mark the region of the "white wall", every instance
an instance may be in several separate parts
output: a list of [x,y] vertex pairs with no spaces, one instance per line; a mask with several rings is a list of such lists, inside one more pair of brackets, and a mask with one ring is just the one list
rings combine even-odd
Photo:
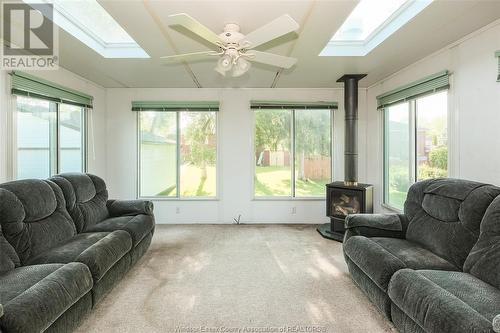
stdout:
[[[137,191],[137,113],[131,111],[131,100],[220,100],[219,127],[218,201],[175,201],[155,200],[155,215],[158,223],[232,223],[233,218],[241,214],[241,221],[247,223],[318,223],[329,222],[325,215],[325,200],[314,201],[302,200],[258,201],[253,199],[253,147],[252,143],[253,131],[253,113],[249,108],[251,100],[324,101],[339,101],[339,108],[334,115],[334,179],[343,180],[343,134],[344,128],[343,89],[156,89],[107,89],[107,128],[108,132],[107,167],[107,182],[111,198],[136,198]],[[364,118],[366,91],[360,90],[360,117]],[[365,122],[360,120],[360,142],[364,142]],[[364,147],[360,147],[360,165],[364,167]],[[364,180],[364,168],[360,167],[360,180]],[[292,207],[296,207],[296,213],[291,215]]]
[[[89,118],[88,132],[89,136],[88,141],[88,171],[105,178],[106,176],[106,101],[106,90],[102,87],[62,68],[52,71],[25,71],[28,73],[64,86],[87,94],[93,96],[94,100],[94,107],[92,114]],[[0,72],[0,182],[11,180],[11,173],[9,160],[10,156],[8,152],[10,145],[9,137],[11,136],[8,124],[9,112],[12,108],[12,96],[10,92],[10,76],[8,71],[2,70]]]
[[449,160],[450,176],[500,185],[500,84],[496,80],[498,61],[494,56],[495,51],[500,50],[500,21],[497,21],[436,53],[410,66],[390,77],[369,88],[367,94],[367,104],[366,120],[368,124],[365,137],[370,138],[366,147],[366,179],[375,185],[375,208],[379,211],[383,210],[381,206],[383,178],[382,166],[383,160],[382,127],[382,113],[376,110],[376,96],[423,77],[446,69],[451,72],[451,88],[449,92],[449,138],[450,156]]

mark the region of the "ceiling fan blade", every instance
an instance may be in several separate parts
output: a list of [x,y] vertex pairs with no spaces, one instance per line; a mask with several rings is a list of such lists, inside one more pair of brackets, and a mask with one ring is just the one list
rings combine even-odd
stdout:
[[204,59],[218,55],[219,55],[217,52],[213,51],[200,51],[202,52],[197,52],[178,55],[166,56],[160,57],[163,63],[168,64],[168,63],[177,62],[183,62],[197,60]]
[[249,55],[248,60],[273,66],[287,69],[291,67],[296,64],[297,60],[296,58],[282,56],[266,52],[262,52],[254,50],[252,50],[247,53]]
[[250,48],[254,48],[265,43],[289,33],[295,31],[299,29],[299,25],[292,17],[287,14],[285,14],[272,21],[248,34],[246,36],[244,39],[250,43]]
[[184,13],[169,15],[167,21],[169,26],[180,25],[206,40],[216,45],[220,40],[219,36],[211,30],[189,15]]

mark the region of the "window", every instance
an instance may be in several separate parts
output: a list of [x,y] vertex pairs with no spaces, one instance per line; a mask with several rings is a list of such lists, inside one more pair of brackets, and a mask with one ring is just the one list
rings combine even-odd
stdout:
[[384,168],[384,202],[391,207],[402,210],[409,187],[415,182],[431,178],[448,176],[447,110],[447,90],[441,92],[390,105],[384,109],[384,145],[385,149]]
[[363,41],[379,27],[404,4],[407,0],[388,0],[378,1],[362,0],[359,3],[351,13],[347,19],[333,37],[332,40],[337,41]]
[[407,0],[361,0],[347,18],[322,51],[319,56],[365,56],[386,39],[412,19],[429,5],[434,0],[421,0],[417,1]]
[[84,171],[84,133],[83,129],[84,117],[84,107],[66,104],[59,104],[59,172],[67,172]]
[[139,197],[191,198],[215,198],[217,193],[216,174],[217,154],[217,113],[209,110],[203,111],[161,111],[157,110],[149,111],[139,111],[139,132],[140,140],[139,149],[140,159],[139,164],[140,174]]
[[[44,1],[52,3],[54,7],[53,18],[49,18],[56,24],[77,39],[91,48],[105,58],[149,58],[149,56],[119,24],[96,0],[82,0],[76,1],[60,0]],[[22,0],[28,4],[33,1]]]
[[85,107],[66,104],[53,101],[23,96],[16,96],[17,107],[16,118],[16,153],[17,159],[15,173],[17,179],[36,178],[47,178],[55,174],[63,172],[83,172],[85,163],[84,145],[85,139],[84,133]]
[[276,106],[262,107],[256,103],[251,107],[255,109],[255,131],[254,135],[255,157],[254,197],[325,197],[325,184],[331,182],[332,176],[332,161],[331,157],[332,145],[332,110],[337,106],[317,108],[277,108]]
[[92,96],[56,84],[51,82],[23,72],[15,71],[11,73],[11,92],[16,98],[16,105],[14,133],[14,155],[12,168],[13,176],[18,179],[33,178],[46,178],[58,173],[67,172],[84,172],[86,168],[85,148],[86,136],[86,110],[92,108],[93,100]]

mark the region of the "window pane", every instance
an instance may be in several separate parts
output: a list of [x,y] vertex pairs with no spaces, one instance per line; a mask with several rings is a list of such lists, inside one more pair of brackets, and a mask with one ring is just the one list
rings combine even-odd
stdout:
[[404,103],[390,107],[385,110],[385,187],[385,202],[394,208],[402,209],[406,198],[407,192],[413,178],[410,173],[411,168],[410,149],[410,120],[409,103]]
[[140,112],[140,174],[140,196],[177,196],[176,182],[177,176],[177,162],[176,113],[172,112]]
[[291,114],[291,110],[257,110],[255,113],[255,161],[256,165],[255,186],[255,196],[291,196],[291,159],[290,155],[291,139],[290,134]]
[[17,179],[34,178],[45,178],[50,177],[55,170],[56,126],[56,104],[48,101],[20,96],[17,96]]
[[325,196],[325,184],[331,182],[331,140],[330,129],[331,127],[330,110],[295,110],[295,196]]
[[216,141],[216,112],[180,112],[180,148],[181,156],[180,179],[180,195],[183,197],[212,197],[216,196],[216,158],[217,154]]
[[66,104],[59,104],[59,133],[60,137],[59,148],[59,172],[83,172],[83,145],[84,139],[83,124],[84,108]]
[[430,178],[443,177],[447,177],[448,173],[448,159],[447,136],[447,91],[420,98],[416,100],[417,124],[417,172],[418,170],[417,179],[422,180]]

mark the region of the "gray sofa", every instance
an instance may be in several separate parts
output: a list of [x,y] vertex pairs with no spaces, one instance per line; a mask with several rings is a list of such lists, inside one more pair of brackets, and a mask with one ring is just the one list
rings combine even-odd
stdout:
[[152,203],[148,201],[134,200],[127,201],[109,200],[105,184],[101,178],[92,174],[59,174],[47,180],[21,180],[0,184],[0,332],[67,332],[73,330],[81,320],[118,282],[146,251],[150,245],[155,226]]
[[343,248],[346,261],[353,280],[367,296],[394,325],[400,332],[440,332],[500,332],[500,317],[496,317],[500,312],[500,188],[491,185],[456,179],[434,179],[416,183],[410,188],[404,209],[404,214],[361,214],[347,216],[346,231]]

